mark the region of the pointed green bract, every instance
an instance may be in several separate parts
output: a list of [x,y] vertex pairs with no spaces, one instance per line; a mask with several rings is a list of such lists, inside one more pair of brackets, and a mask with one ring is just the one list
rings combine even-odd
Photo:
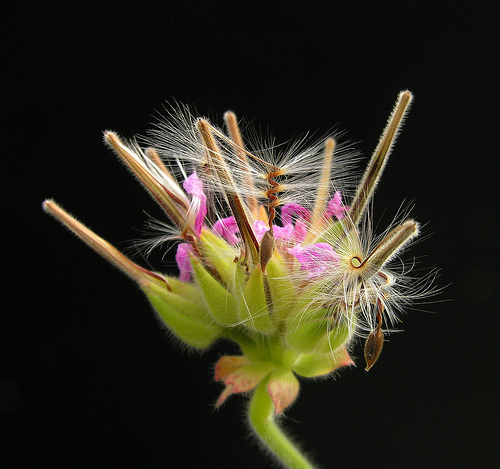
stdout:
[[272,301],[272,309],[273,317],[277,320],[285,319],[289,314],[296,302],[296,289],[293,283],[290,279],[281,257],[279,254],[275,253],[269,262],[266,267],[266,276]]
[[199,248],[204,258],[214,267],[221,279],[225,284],[230,286],[233,282],[234,278],[234,272],[236,268],[235,255],[235,249],[231,246],[219,236],[215,235],[208,230],[203,230],[201,234]]
[[321,243],[325,242],[335,247],[335,244],[345,236],[345,229],[343,224],[340,220],[336,222],[329,222],[326,228],[314,241],[314,243]]
[[238,310],[241,323],[247,328],[252,331],[264,334],[270,334],[275,330],[276,326],[269,313],[264,286],[263,274],[260,268],[255,268],[248,279],[240,297],[239,296]]
[[288,319],[285,339],[287,344],[292,347],[303,352],[311,352],[315,350],[319,343],[325,336],[327,332],[327,319],[330,312],[328,309],[315,307],[314,303],[311,305],[313,296],[308,292],[299,299],[295,309]]
[[318,345],[316,351],[320,353],[331,353],[341,347],[349,341],[354,332],[354,324],[348,324],[346,320],[339,322],[335,321],[327,326],[327,333],[322,338]]
[[227,288],[221,285],[203,266],[200,261],[191,256],[191,263],[195,280],[203,293],[204,299],[213,318],[216,322],[223,326],[234,326],[238,321],[236,301],[233,295],[229,292]]
[[293,366],[293,371],[297,374],[306,378],[310,378],[327,375],[339,367],[349,365],[353,363],[350,359],[348,354],[345,348],[341,348],[332,353],[333,352],[323,353],[317,353],[303,354]]
[[150,302],[170,331],[178,338],[187,344],[195,348],[202,349],[209,347],[212,343],[220,337],[221,332],[221,328],[214,324],[208,324],[200,322],[184,314],[176,309],[153,291],[149,290],[145,287],[143,289]]
[[267,386],[267,390],[273,401],[275,408],[275,414],[280,414],[295,401],[299,391],[299,382],[292,371],[288,369],[280,367],[276,367],[271,374]]
[[204,305],[202,292],[194,285],[179,281],[178,279],[170,277],[165,277],[171,289],[166,288],[156,283],[150,283],[145,286],[147,290],[153,293],[167,303],[183,314],[204,324],[210,324],[212,321],[207,309]]
[[327,329],[326,321],[319,322],[304,322],[290,329],[287,333],[285,339],[289,346],[299,351],[306,353],[314,351],[326,333]]
[[251,390],[270,373],[274,366],[273,362],[258,362],[245,365],[227,376],[224,384],[233,386],[233,392],[238,393],[243,392],[247,392]]

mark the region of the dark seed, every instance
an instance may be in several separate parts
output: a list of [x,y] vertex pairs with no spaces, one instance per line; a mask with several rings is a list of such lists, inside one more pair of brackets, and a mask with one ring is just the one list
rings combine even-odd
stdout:
[[371,332],[366,342],[365,347],[364,354],[366,362],[366,366],[365,370],[368,371],[375,363],[378,359],[381,353],[383,346],[384,339],[384,335],[379,326],[376,329]]

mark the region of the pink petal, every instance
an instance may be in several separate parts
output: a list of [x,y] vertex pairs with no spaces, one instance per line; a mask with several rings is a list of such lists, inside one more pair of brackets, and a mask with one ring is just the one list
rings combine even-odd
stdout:
[[[260,220],[256,220],[253,224],[253,229],[256,239],[260,242],[267,231],[269,231],[269,226],[264,221]],[[276,238],[276,231],[274,231],[275,236]],[[273,228],[277,228],[274,225]]]
[[327,243],[317,243],[302,247],[299,245],[289,249],[288,252],[298,259],[301,265],[301,271],[309,271],[308,279],[316,278],[322,275],[323,273],[336,268],[340,262],[340,256],[333,250],[332,246]]
[[297,243],[301,243],[306,237],[308,233],[307,228],[307,226],[306,222],[302,219],[298,219],[296,222],[295,226],[296,236],[296,241]]
[[293,213],[297,215],[300,220],[301,217],[304,221],[309,222],[311,217],[309,210],[299,204],[286,204],[281,207],[281,218],[283,226],[288,225],[286,224],[292,223],[292,215]]
[[340,191],[336,191],[333,198],[329,201],[328,206],[324,214],[328,217],[335,217],[339,220],[343,219],[348,208],[343,205]]
[[193,254],[193,250],[192,246],[188,243],[182,243],[178,245],[177,250],[175,257],[180,273],[179,279],[184,282],[189,282],[191,277],[192,267],[190,259],[189,254]]
[[207,214],[207,206],[206,197],[203,191],[203,183],[194,172],[183,182],[183,187],[188,194],[191,195],[191,200],[190,211],[193,210],[195,214],[195,224],[194,228],[196,236],[199,236],[204,222],[205,217]]
[[277,239],[294,240],[296,236],[295,230],[294,226],[290,223],[282,227],[275,225],[273,225],[274,237]]
[[214,224],[213,229],[214,232],[223,238],[229,243],[233,245],[239,242],[240,238],[236,235],[239,231],[234,215],[226,218],[219,220]]

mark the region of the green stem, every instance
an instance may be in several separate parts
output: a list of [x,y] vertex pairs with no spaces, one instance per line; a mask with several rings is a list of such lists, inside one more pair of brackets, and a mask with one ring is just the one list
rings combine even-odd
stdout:
[[251,399],[248,414],[251,426],[259,438],[272,453],[287,467],[291,469],[314,469],[314,467],[296,447],[282,431],[276,422],[274,416],[274,404],[266,388],[267,384],[267,380],[263,380],[256,389]]

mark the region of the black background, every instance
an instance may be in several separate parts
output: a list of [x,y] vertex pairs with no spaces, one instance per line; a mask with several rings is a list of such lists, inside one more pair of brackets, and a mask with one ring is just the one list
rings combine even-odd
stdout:
[[[375,198],[375,212],[383,228],[404,201],[416,203],[412,213],[423,225],[427,238],[411,250],[425,268],[441,268],[438,286],[450,285],[430,304],[403,317],[403,332],[391,336],[377,365],[367,374],[363,369],[361,346],[356,351],[358,367],[344,371],[338,379],[303,383],[300,398],[283,422],[325,468],[346,467],[492,467],[499,436],[497,327],[498,251],[497,142],[496,81],[491,73],[498,59],[498,36],[491,12],[480,2],[455,3],[415,1],[400,5],[387,2],[320,2],[274,3],[272,7],[236,6],[236,2],[164,2],[153,7],[144,2],[110,5],[84,2],[53,2],[30,8],[4,6],[4,114],[3,198],[4,304],[0,334],[0,467],[132,468],[137,467],[268,467],[243,422],[244,398],[234,397],[216,413],[212,406],[222,387],[212,380],[212,363],[233,347],[220,343],[202,356],[181,351],[160,328],[140,292],[125,278],[42,212],[42,199],[52,197],[120,249],[139,236],[146,214],[162,217],[154,203],[102,143],[102,130],[113,129],[125,136],[144,133],[164,101],[191,101],[202,111],[219,117],[229,108],[285,141],[308,131],[326,132],[331,128],[343,129],[365,156],[370,156],[399,90],[412,89],[416,99]],[[174,272],[172,264],[153,258],[156,268]]]

